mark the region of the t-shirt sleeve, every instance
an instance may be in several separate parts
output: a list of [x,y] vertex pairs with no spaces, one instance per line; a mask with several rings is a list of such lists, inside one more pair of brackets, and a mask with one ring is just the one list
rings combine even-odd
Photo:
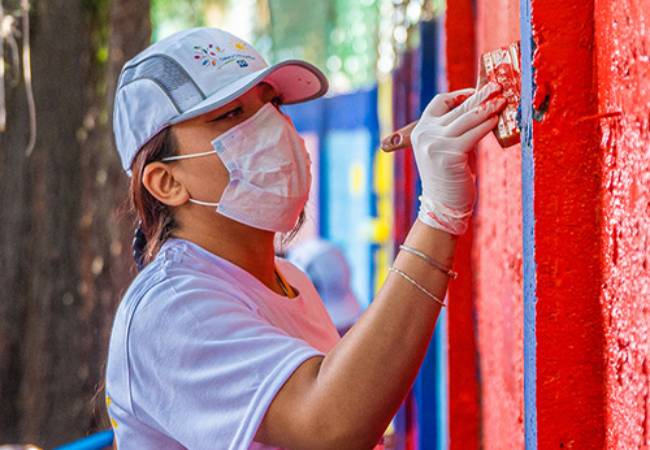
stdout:
[[133,316],[128,339],[128,357],[133,411],[140,420],[168,435],[190,449],[218,449],[241,450],[248,449],[267,409],[277,392],[298,366],[308,359],[322,354],[304,341],[293,337],[268,323],[253,306],[235,292],[215,293],[214,281],[192,279],[190,284],[177,276],[172,284],[168,279],[150,291]]

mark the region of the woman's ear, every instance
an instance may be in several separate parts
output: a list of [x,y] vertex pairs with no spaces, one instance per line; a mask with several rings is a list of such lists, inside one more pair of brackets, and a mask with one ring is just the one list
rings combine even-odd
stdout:
[[190,196],[187,190],[181,181],[174,174],[172,166],[158,161],[147,165],[144,170],[142,182],[146,188],[156,199],[169,206],[179,206],[185,203],[189,200]]

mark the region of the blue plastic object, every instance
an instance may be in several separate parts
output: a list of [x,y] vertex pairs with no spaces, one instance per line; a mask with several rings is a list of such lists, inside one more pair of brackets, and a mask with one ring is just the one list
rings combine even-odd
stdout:
[[101,450],[107,448],[111,448],[113,444],[113,431],[109,429],[109,430],[102,431],[81,439],[53,449],[54,450]]

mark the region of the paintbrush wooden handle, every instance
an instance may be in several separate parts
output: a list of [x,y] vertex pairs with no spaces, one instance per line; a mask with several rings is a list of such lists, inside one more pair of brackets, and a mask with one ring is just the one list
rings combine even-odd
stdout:
[[402,149],[407,148],[411,146],[411,135],[413,128],[417,125],[418,121],[415,121],[398,130],[383,140],[382,139],[381,146],[382,150],[386,152],[391,152]]

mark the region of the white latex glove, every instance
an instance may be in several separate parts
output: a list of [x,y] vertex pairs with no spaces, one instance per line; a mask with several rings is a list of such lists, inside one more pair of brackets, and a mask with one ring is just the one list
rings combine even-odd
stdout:
[[506,102],[505,98],[497,94],[502,90],[497,83],[489,83],[480,90],[466,89],[436,96],[426,108],[411,135],[414,154],[422,185],[422,192],[419,219],[428,225],[456,235],[461,235],[467,230],[469,218],[472,213],[476,196],[475,176],[470,167],[470,157],[475,158],[475,148],[478,142],[496,126],[498,120],[496,114],[502,110]]

